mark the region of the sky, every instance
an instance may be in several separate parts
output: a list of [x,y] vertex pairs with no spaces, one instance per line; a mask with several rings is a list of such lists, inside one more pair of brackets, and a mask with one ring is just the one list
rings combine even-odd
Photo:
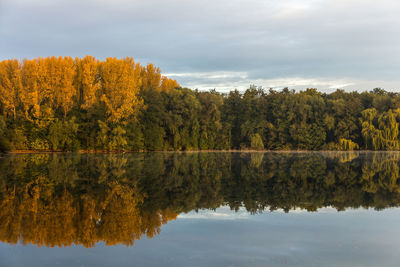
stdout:
[[400,90],[400,1],[396,0],[195,0],[13,0],[0,0],[0,59],[16,58],[21,59],[42,56],[63,56],[82,57],[89,54],[98,58],[130,56],[142,64],[153,63],[161,68],[162,73],[177,80],[182,86],[202,90],[215,89],[219,91],[244,90],[252,84],[266,88],[288,88],[296,89],[317,88],[327,93],[339,89],[364,91],[379,87],[392,91]]

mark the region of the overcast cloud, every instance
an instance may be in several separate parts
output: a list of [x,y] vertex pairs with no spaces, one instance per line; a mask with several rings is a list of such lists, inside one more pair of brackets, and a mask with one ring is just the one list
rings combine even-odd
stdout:
[[130,56],[144,64],[151,62],[160,67],[164,73],[178,80],[181,85],[205,90],[215,88],[222,91],[236,88],[243,89],[252,84],[265,87],[281,88],[286,86],[298,89],[316,87],[324,91],[331,91],[337,88],[365,90],[381,87],[391,91],[400,89],[400,1],[396,0],[233,0],[145,0],[0,0],[0,59],[13,58],[31,58],[50,55],[83,56],[89,54],[102,59],[110,56],[121,57]]

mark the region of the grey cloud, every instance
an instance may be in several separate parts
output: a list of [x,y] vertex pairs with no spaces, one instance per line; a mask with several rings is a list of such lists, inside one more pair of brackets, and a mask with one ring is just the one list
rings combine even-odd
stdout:
[[[383,0],[379,2],[370,0],[289,0],[285,1],[239,0],[208,0],[200,1],[180,0],[164,1],[160,0],[134,1],[123,0],[109,1],[104,0],[68,1],[0,0],[0,58],[17,58],[58,55],[82,56],[89,54],[102,58],[109,56],[131,56],[143,63],[152,62],[160,66],[165,73],[186,73],[176,77],[181,84],[206,89],[214,83],[216,88],[235,87],[242,87],[254,82],[280,81],[295,85],[299,78],[305,81],[342,81],[350,89],[357,89],[360,85],[367,89],[379,86],[393,89],[400,84],[399,72],[400,68],[400,3],[396,0]],[[246,73],[246,79],[241,76],[227,77],[217,80],[210,74],[217,72]],[[320,82],[321,89],[329,89],[333,83]],[[305,88],[314,84],[297,85]]]

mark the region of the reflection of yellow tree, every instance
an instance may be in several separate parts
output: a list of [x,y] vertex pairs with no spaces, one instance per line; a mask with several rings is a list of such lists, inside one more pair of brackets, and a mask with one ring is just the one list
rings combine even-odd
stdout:
[[135,187],[123,186],[116,182],[113,182],[108,190],[106,194],[106,198],[102,203],[101,209],[102,215],[99,224],[99,235],[105,240],[107,245],[113,245],[122,242],[127,245],[132,245],[135,239],[139,239],[142,234],[140,231],[141,221],[140,211],[137,206],[144,200],[141,196],[137,194]]
[[40,178],[24,186],[24,190],[17,195],[15,189],[11,189],[1,192],[0,229],[0,241],[16,244],[19,241],[40,246],[68,246],[74,243],[90,247],[103,240],[107,245],[122,244],[131,245],[145,233],[150,237],[158,233],[161,225],[172,219],[176,218],[176,214],[168,209],[150,213],[143,212],[139,207],[143,200],[143,196],[137,191],[136,186],[121,185],[118,181],[110,183],[105,193],[101,198],[86,194],[75,197],[68,190],[63,189],[58,194],[51,185],[40,183]]
[[252,152],[251,157],[250,165],[255,168],[260,168],[261,165],[263,160],[264,154],[265,153],[253,153]]
[[50,246],[66,246],[77,243],[90,248],[102,240],[108,245],[120,244],[131,245],[144,234],[150,238],[159,233],[162,225],[175,218],[181,212],[202,209],[214,209],[222,205],[228,205],[235,210],[244,207],[250,212],[280,209],[287,211],[298,208],[314,211],[321,207],[332,206],[341,211],[349,207],[373,207],[378,209],[400,205],[399,164],[400,153],[372,153],[334,152],[328,153],[265,153],[261,154],[211,153],[142,153],[125,155],[117,154],[102,155],[58,154],[14,155],[0,159],[0,241],[12,243],[19,242]]
[[400,191],[400,186],[398,185],[399,173],[399,153],[380,153],[378,152],[373,154],[372,161],[368,161],[363,165],[362,169],[362,173],[363,189],[368,192],[376,193],[379,188],[384,188],[391,192]]
[[168,221],[176,219],[176,218],[178,214],[172,211],[168,208],[164,210],[159,210],[154,213],[146,212],[142,213],[142,218],[143,222],[141,226],[141,232],[146,234],[148,236],[147,237],[151,238],[160,233],[161,228],[160,230],[161,225],[166,224]]
[[15,244],[19,241],[20,227],[20,219],[15,206],[16,198],[16,193],[14,187],[5,191],[1,192],[2,193],[0,214],[0,240],[13,244]]
[[355,159],[359,156],[359,152],[351,151],[349,152],[338,152],[337,155],[339,158],[340,162],[344,163],[353,161]]

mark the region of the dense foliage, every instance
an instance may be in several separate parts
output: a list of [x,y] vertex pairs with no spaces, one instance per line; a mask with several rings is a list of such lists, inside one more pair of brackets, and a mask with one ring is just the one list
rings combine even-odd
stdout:
[[120,243],[131,245],[143,235],[151,237],[160,232],[161,226],[181,213],[202,209],[213,209],[227,205],[233,210],[244,208],[251,213],[280,209],[287,212],[300,208],[311,212],[323,207],[333,207],[340,211],[349,208],[368,208],[381,209],[400,206],[400,154],[396,152],[377,152],[367,153],[357,152],[267,153],[196,153],[185,153],[83,154],[27,154],[6,156],[0,159],[0,241],[11,243],[20,242],[51,246],[65,246],[75,243],[90,247],[101,241],[109,245]]
[[344,150],[366,149],[377,150],[399,150],[400,95],[379,89],[364,93],[339,91],[328,94],[313,89],[297,92],[286,89],[280,91],[266,90],[252,86],[243,93],[232,91],[228,94],[222,94],[215,91],[203,92],[180,87],[177,82],[161,75],[160,70],[151,64],[144,67],[130,59],[107,58],[104,62],[88,56],[82,59],[62,58],[51,57],[20,61],[16,60],[5,60],[0,62],[0,137],[0,150],[104,150],[108,151],[238,149],[261,149]]

